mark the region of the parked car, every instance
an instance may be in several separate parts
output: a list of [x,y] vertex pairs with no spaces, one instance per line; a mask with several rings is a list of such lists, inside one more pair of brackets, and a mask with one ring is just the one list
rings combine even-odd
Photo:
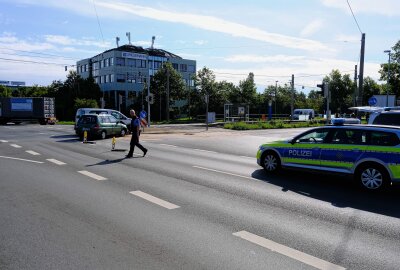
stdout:
[[76,125],[82,115],[93,114],[106,114],[114,116],[117,120],[117,121],[122,123],[126,125],[128,128],[128,130],[130,130],[131,118],[125,116],[125,115],[118,111],[110,109],[90,108],[79,108],[76,113],[75,122],[75,131],[76,129]]
[[381,125],[400,126],[400,110],[392,110],[388,111],[384,111],[373,113],[369,116],[368,124],[379,125]]
[[116,135],[124,137],[127,133],[128,129],[126,125],[119,122],[116,118],[111,115],[101,114],[85,114],[80,117],[76,125],[76,134],[82,139],[86,130],[89,138],[94,138],[98,137],[104,140],[108,136]]
[[292,121],[293,120],[311,120],[315,118],[315,113],[313,109],[295,109],[293,113]]
[[307,131],[296,136],[292,139],[287,141],[278,141],[261,145],[257,153],[257,163],[264,168],[267,173],[273,173],[282,168],[300,169],[343,174],[352,175],[356,181],[362,187],[367,190],[379,190],[390,186],[391,183],[400,183],[400,127],[395,127],[367,125],[346,125],[340,124],[318,127]]

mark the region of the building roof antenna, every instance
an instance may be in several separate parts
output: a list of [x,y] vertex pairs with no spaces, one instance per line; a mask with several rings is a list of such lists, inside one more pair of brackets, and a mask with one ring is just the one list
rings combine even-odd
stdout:
[[128,37],[128,41],[129,43],[127,44],[131,45],[131,37],[130,32],[126,32],[126,36]]

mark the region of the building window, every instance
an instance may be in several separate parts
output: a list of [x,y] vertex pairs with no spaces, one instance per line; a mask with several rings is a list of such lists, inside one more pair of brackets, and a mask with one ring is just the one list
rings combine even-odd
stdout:
[[127,61],[127,66],[131,67],[135,67],[135,62],[137,62],[133,59],[127,59],[126,63]]
[[187,72],[187,65],[185,64],[181,64],[180,67],[181,72]]
[[110,74],[110,82],[114,82],[114,74]]
[[103,61],[99,61],[99,68],[102,69],[103,65]]
[[136,63],[136,67],[141,68],[146,68],[146,60],[138,60],[137,58]]
[[188,65],[188,72],[190,72],[194,73],[195,71],[195,66],[193,65]]
[[125,76],[125,74],[117,74],[117,82],[124,83],[126,79]]
[[149,68],[152,69],[153,67],[153,61],[151,60],[149,60],[148,63]]
[[179,65],[176,63],[172,63],[172,66],[177,72],[179,68]]
[[125,66],[125,58],[123,58],[117,57],[116,60],[116,65],[119,66]]
[[137,77],[133,74],[129,73],[127,73],[127,75],[126,79],[128,83],[135,83],[136,81],[135,77]]
[[160,61],[154,61],[154,69],[158,69],[162,66],[162,62]]
[[104,83],[103,82],[103,76],[98,77],[100,78],[100,84]]
[[98,84],[100,84],[100,80],[99,77],[95,77],[95,82]]
[[109,76],[108,75],[104,75],[104,79],[105,83],[108,83],[109,81]]
[[113,66],[114,64],[114,59],[112,56],[110,59],[110,66]]

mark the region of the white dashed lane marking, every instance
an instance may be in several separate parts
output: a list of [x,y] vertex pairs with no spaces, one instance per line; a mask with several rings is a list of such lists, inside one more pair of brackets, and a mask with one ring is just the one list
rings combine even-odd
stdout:
[[198,166],[194,166],[192,167],[196,168],[209,171],[214,172],[215,172],[228,175],[239,177],[243,178],[250,179],[254,180],[254,178],[246,176],[235,174],[227,172],[217,170],[208,168],[206,168]]
[[27,150],[26,152],[32,155],[40,155],[40,154],[36,152],[31,150]]
[[9,142],[5,140],[0,140],[0,142],[5,143]]
[[92,173],[88,171],[82,170],[84,171],[78,171],[78,173],[80,173],[84,175],[92,178],[99,181],[106,180],[107,180],[107,178],[100,176],[96,174]]
[[41,164],[45,162],[43,162],[37,161],[25,159],[10,157],[4,156],[0,156],[0,158],[2,158],[16,160],[28,162]]
[[10,144],[10,146],[17,148],[22,148],[22,146],[15,144]]
[[163,200],[138,190],[136,191],[131,191],[130,194],[132,194],[153,203],[168,209],[170,210],[175,209],[181,207]]
[[301,262],[322,270],[342,270],[346,269],[342,267],[310,255],[291,248],[259,236],[246,231],[242,231],[233,233],[233,235],[270,250],[281,254]]
[[66,165],[66,163],[60,161],[55,159],[45,159],[48,161],[53,163],[57,165]]
[[178,146],[166,144],[158,144],[164,146],[173,147],[177,148]]

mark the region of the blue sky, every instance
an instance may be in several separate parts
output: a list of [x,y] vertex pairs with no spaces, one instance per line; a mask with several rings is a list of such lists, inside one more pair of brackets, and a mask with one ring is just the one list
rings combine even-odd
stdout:
[[[354,66],[359,62],[361,34],[353,18],[346,0],[310,0],[298,1],[292,0],[204,1],[148,1],[70,0],[66,1],[34,0],[0,0],[0,80],[24,81],[29,85],[48,85],[54,80],[65,80],[67,73],[64,69],[65,64],[72,70],[78,60],[90,57],[116,46],[115,37],[120,36],[120,45],[128,43],[126,32],[130,32],[132,44],[146,47],[150,46],[152,35],[156,36],[155,47],[165,49],[183,57],[196,60],[198,69],[205,66],[214,71],[218,80],[225,80],[237,83],[245,78],[249,72],[253,72],[259,89],[271,85],[287,83],[294,73],[296,87],[307,92],[334,68],[354,78]],[[379,81],[379,64],[387,62],[388,56],[383,51],[391,48],[400,38],[400,0],[348,0],[353,10],[362,32],[366,33],[365,75]]]

